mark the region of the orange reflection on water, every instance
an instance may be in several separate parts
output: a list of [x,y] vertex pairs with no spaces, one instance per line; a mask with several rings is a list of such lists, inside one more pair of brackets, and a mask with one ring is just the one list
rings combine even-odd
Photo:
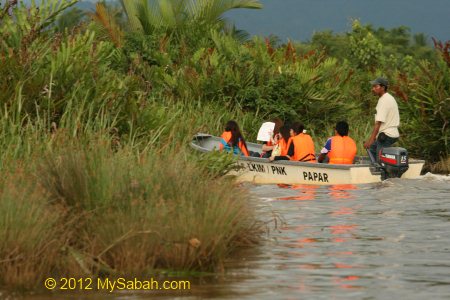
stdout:
[[340,210],[334,211],[330,214],[334,216],[345,215],[350,215],[354,214],[354,212],[353,208],[347,207],[342,207],[338,209]]
[[[337,225],[333,225],[329,227],[332,235],[336,235],[336,237],[332,238],[332,242],[337,243],[344,243],[355,238],[356,233],[355,233],[358,226],[357,224],[339,224]],[[334,201],[350,200],[354,200],[355,196],[350,192],[359,189],[353,185],[334,185],[329,187],[329,194]],[[363,288],[353,283],[361,277],[354,275],[349,275],[347,276],[339,277],[333,279],[334,283],[341,289],[352,289]],[[352,207],[340,207],[329,214],[332,216],[348,219],[348,216],[355,214],[355,209]],[[355,269],[354,265],[343,263],[336,263],[334,264],[337,269]],[[354,252],[350,251],[341,251],[338,256],[352,256]]]
[[341,269],[351,269],[354,267],[351,265],[349,265],[341,263],[336,263],[334,264],[336,268]]
[[350,276],[346,276],[338,278],[334,278],[334,280],[333,280],[340,288],[345,289],[356,289],[361,288],[363,287],[352,284],[349,284],[361,278],[358,276],[352,275],[348,275]]
[[349,184],[341,184],[339,185],[333,185],[329,186],[329,194],[332,198],[333,199],[337,200],[342,199],[350,199],[355,197],[348,191],[359,189],[357,187],[357,186]]
[[284,244],[290,248],[303,248],[308,245],[313,243],[317,243],[318,241],[317,239],[313,238],[300,238],[302,239],[295,240],[295,242],[288,243]]
[[281,188],[285,188],[295,190],[299,192],[299,195],[292,196],[286,197],[281,197],[277,199],[280,200],[289,200],[308,201],[315,200],[316,192],[316,190],[320,187],[316,185],[306,185],[302,184],[296,185],[291,185],[279,184],[277,185]]
[[332,241],[336,243],[343,243],[347,241],[347,239],[343,238],[333,238]]
[[318,242],[318,240],[314,238],[304,238],[297,241],[301,244],[307,243],[306,244],[314,243]]
[[328,227],[331,229],[331,233],[334,234],[342,234],[351,233],[356,229],[357,225],[356,224],[352,224],[350,225],[335,225]]
[[[353,239],[353,232],[357,227],[357,225],[353,224],[351,225],[335,225],[328,227],[331,229],[331,233],[335,235],[341,235],[350,234],[352,239]],[[340,243],[346,242],[348,240],[348,236],[344,237],[339,236],[332,239],[333,242]]]

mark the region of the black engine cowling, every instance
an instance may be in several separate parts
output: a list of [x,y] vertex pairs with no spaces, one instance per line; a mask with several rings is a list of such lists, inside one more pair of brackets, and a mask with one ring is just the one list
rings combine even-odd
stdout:
[[388,147],[386,148],[382,148],[379,154],[378,161],[381,167],[381,175],[383,180],[389,178],[399,178],[407,171],[409,167],[408,158],[408,153],[406,149],[399,147]]

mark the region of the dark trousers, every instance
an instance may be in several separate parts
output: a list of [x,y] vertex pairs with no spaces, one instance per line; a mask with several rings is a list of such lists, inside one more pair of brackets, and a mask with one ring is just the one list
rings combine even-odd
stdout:
[[375,142],[370,146],[369,150],[372,154],[376,161],[379,162],[379,156],[378,154],[382,148],[389,147],[393,144],[399,139],[390,137],[383,133],[380,133],[377,138]]

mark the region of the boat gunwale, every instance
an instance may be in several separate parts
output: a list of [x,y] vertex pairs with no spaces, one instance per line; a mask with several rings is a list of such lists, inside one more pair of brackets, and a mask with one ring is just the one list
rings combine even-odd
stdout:
[[[365,168],[372,167],[372,164],[364,163],[366,164],[358,164],[358,163],[350,165],[333,164],[304,162],[283,160],[272,162],[267,158],[263,158],[246,156],[239,156],[237,160],[245,161],[249,161],[253,162],[274,164],[279,165],[283,165],[300,166],[314,168],[334,169],[338,169],[347,170],[355,168]],[[221,139],[217,137],[209,134],[198,133],[200,134],[195,135],[191,143],[190,142],[191,147],[204,153],[213,151],[214,149],[205,148],[195,143],[196,140],[208,138],[217,141]],[[425,163],[425,160],[410,159],[408,164],[421,164]],[[261,145],[255,143],[247,142],[248,146],[257,147]],[[355,161],[361,158],[366,156],[356,156]]]

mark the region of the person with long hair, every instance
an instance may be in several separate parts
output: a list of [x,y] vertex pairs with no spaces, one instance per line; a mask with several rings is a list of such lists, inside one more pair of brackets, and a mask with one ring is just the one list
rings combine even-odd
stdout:
[[280,127],[279,132],[277,136],[278,143],[277,146],[279,149],[279,155],[272,155],[269,159],[271,160],[269,161],[280,160],[289,160],[289,157],[287,156],[291,141],[291,130],[290,126],[284,125]]
[[304,126],[301,122],[296,122],[291,125],[291,140],[289,144],[288,151],[287,155],[276,158],[273,160],[285,160],[287,156],[290,160],[315,163],[316,161],[314,146],[311,136],[304,132]]
[[244,138],[242,134],[236,121],[231,120],[226,123],[225,130],[220,137],[222,138],[220,142],[219,149],[234,153],[235,154],[240,154],[245,156],[249,156],[249,152]]

